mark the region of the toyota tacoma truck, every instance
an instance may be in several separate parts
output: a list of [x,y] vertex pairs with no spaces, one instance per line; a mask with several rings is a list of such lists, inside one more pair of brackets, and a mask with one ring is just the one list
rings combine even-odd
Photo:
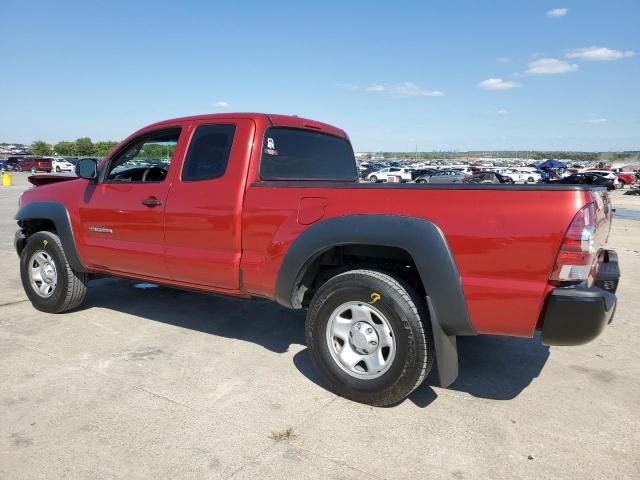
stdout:
[[619,273],[616,253],[605,248],[613,213],[605,189],[579,185],[441,184],[389,184],[361,183],[348,134],[334,126],[294,116],[255,114],[218,114],[182,118],[155,123],[131,135],[100,162],[87,158],[76,165],[78,176],[40,175],[29,177],[34,187],[23,193],[16,217],[19,227],[15,237],[23,287],[34,308],[55,314],[77,308],[84,300],[90,276],[115,275],[179,288],[249,298],[269,298],[290,309],[306,309],[306,341],[314,364],[330,389],[352,400],[379,406],[400,402],[423,382],[433,365],[437,365],[437,381],[446,388],[458,374],[457,337],[483,334],[533,337],[538,330],[545,345],[578,345],[594,339],[613,318]]

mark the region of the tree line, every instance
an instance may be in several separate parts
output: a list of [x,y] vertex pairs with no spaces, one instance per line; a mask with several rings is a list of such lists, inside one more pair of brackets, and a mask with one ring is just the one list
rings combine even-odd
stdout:
[[33,142],[30,148],[31,154],[41,156],[48,156],[57,155],[67,157],[67,156],[90,157],[92,156],[99,157],[105,156],[119,143],[114,141],[102,141],[93,143],[91,139],[87,137],[83,137],[73,141],[61,141],[53,145],[41,140],[37,140]]

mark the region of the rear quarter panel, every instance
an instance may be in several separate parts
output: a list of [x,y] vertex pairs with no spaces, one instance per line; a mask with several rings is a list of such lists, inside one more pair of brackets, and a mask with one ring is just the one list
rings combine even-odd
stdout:
[[564,233],[578,209],[590,201],[589,193],[581,191],[497,190],[432,189],[412,188],[401,189],[375,188],[307,188],[250,186],[246,194],[243,215],[243,261],[244,286],[250,293],[272,297],[281,263],[291,244],[309,226],[298,223],[298,206],[303,198],[325,198],[326,206],[322,220],[345,215],[377,214],[410,216],[430,220],[443,231],[459,269],[470,317],[478,333],[530,336],[534,333],[544,301],[549,290],[548,277]]

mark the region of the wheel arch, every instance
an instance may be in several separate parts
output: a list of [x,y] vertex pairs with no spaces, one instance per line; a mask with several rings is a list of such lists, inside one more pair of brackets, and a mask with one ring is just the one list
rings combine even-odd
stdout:
[[290,247],[281,266],[276,285],[276,301],[281,304],[290,308],[302,308],[300,292],[302,279],[318,257],[332,248],[351,245],[369,245],[399,249],[408,253],[416,267],[423,285],[432,303],[439,322],[448,335],[475,335],[476,333],[470,321],[460,277],[455,261],[441,229],[432,222],[414,217],[387,215],[353,215],[333,218],[316,224],[303,232]]
[[87,272],[86,268],[81,261],[77,249],[69,214],[65,206],[56,202],[34,202],[21,207],[16,214],[15,217],[21,230],[16,233],[15,246],[17,253],[20,254],[26,243],[29,235],[38,231],[49,230],[52,225],[55,229],[55,233],[59,236],[65,255],[72,269],[77,272]]
[[369,245],[398,249],[407,252],[415,265],[426,294],[426,301],[433,335],[439,382],[445,388],[455,381],[458,374],[457,335],[477,335],[470,320],[458,269],[443,232],[437,225],[430,221],[412,217],[385,215],[354,215],[334,218],[315,224],[300,235],[289,249],[281,266],[277,281],[275,298],[278,303],[290,308],[301,308],[305,286],[301,283],[307,271],[319,256],[333,248],[351,245]]

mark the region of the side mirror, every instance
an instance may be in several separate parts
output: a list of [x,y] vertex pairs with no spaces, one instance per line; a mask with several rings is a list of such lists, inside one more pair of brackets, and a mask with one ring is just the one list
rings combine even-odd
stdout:
[[76,165],[76,175],[81,178],[96,181],[98,177],[97,164],[96,159],[80,159]]

